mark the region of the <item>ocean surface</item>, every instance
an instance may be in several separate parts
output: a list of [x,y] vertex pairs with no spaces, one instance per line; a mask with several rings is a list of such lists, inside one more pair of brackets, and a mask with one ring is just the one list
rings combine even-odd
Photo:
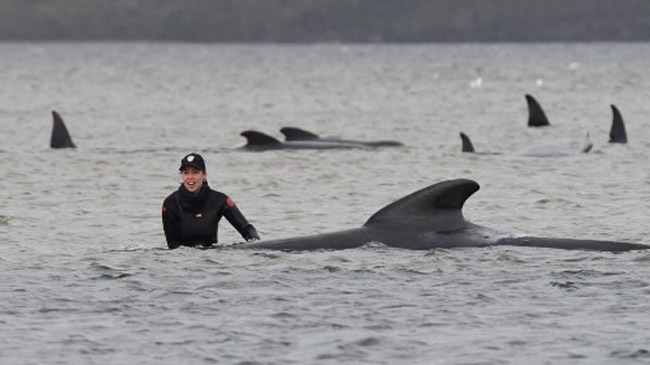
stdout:
[[[0,44],[0,247],[0,364],[650,364],[650,252],[611,253],[511,247],[411,251],[370,244],[360,249],[298,253],[185,248],[167,251],[160,218],[162,200],[179,186],[178,166],[185,153],[200,152],[206,159],[210,186],[229,194],[266,240],[360,227],[378,209],[416,190],[448,178],[474,178],[482,188],[465,203],[464,214],[472,222],[516,234],[626,241],[649,244],[650,178],[648,163],[650,156],[650,44],[360,45],[232,45],[120,43],[42,44]],[[402,141],[406,147],[368,150],[246,152],[235,149],[246,142],[238,133],[251,128],[279,137],[282,126],[297,126],[327,136],[369,140],[392,139]],[[78,149],[50,150],[51,110],[61,113]],[[574,155],[553,158],[523,157],[511,153],[521,148],[552,142],[577,151]],[[534,95],[543,106],[553,126],[539,129],[527,128],[526,93]],[[612,103],[620,109],[627,124],[628,145],[608,144]],[[504,152],[502,156],[461,154],[460,131],[470,135],[478,151]],[[224,219],[219,240],[226,245],[242,241]],[[591,154],[578,153],[587,132],[595,145]]]

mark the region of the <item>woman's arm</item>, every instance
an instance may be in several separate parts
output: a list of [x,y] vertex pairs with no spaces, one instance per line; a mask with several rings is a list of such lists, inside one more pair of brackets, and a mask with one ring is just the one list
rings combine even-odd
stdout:
[[179,220],[178,204],[176,203],[174,198],[171,196],[164,201],[162,208],[162,221],[167,243],[169,249],[175,249],[181,246],[181,234]]
[[226,209],[225,207],[224,215],[234,228],[241,234],[243,238],[247,241],[259,240],[260,238],[254,226],[248,222],[241,212],[230,198],[227,198]]

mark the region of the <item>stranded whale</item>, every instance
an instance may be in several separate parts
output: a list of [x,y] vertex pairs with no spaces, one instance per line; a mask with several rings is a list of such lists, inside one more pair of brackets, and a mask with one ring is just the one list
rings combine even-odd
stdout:
[[356,144],[369,147],[391,147],[404,146],[401,142],[390,140],[366,141],[352,140],[329,137],[321,137],[316,134],[306,130],[294,127],[284,127],[279,130],[285,137],[285,141],[289,142],[296,141],[302,141],[323,142],[328,143],[332,142]]
[[52,111],[53,121],[53,127],[51,136],[50,147],[55,149],[62,148],[76,148],[61,117],[56,111]]
[[282,142],[273,137],[258,131],[248,130],[239,134],[247,139],[247,144],[240,148],[245,150],[254,151],[280,150],[293,149],[341,149],[364,148],[364,146],[358,144],[339,142],[311,141],[294,141]]
[[[572,155],[578,152],[567,147],[568,146],[548,145],[535,145],[533,146],[526,147],[509,154],[514,156],[533,157],[559,157]],[[485,155],[499,155],[503,153],[499,152],[476,152],[469,136],[462,132],[459,133],[462,141],[462,152],[473,153]],[[591,141],[589,133],[587,133],[582,146],[579,152],[586,153],[590,152],[593,147],[593,143]]]
[[477,182],[466,179],[459,179],[440,182],[415,192],[379,210],[362,227],[344,231],[307,236],[240,244],[225,247],[237,249],[261,249],[294,251],[298,250],[341,249],[355,248],[371,242],[379,242],[391,247],[410,249],[457,248],[464,247],[485,247],[501,245],[608,251],[613,252],[650,249],[649,245],[597,240],[553,238],[528,236],[516,236],[474,224],[464,219],[462,212],[462,208],[466,200],[480,188]]
[[525,97],[526,98],[529,115],[528,120],[528,126],[533,127],[550,126],[550,122],[548,120],[544,111],[538,101],[530,94],[526,94]]

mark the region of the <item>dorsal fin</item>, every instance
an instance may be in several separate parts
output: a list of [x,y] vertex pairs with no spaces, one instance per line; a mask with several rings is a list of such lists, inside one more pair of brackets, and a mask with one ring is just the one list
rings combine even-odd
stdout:
[[624,144],[627,143],[627,136],[624,122],[622,116],[620,112],[616,106],[612,104],[611,107],[613,114],[613,118],[612,125],[610,131],[610,138],[609,143],[620,143]]
[[525,95],[527,103],[529,115],[528,122],[528,126],[531,127],[549,126],[550,124],[547,117],[545,113],[538,102],[533,96],[527,94]]
[[281,142],[273,137],[258,131],[251,130],[247,130],[239,134],[247,139],[247,146],[261,146],[266,145],[281,144]]
[[593,144],[590,137],[590,133],[588,132],[587,131],[581,150],[582,153],[588,153],[592,150],[593,146]]
[[470,139],[467,135],[462,132],[460,132],[460,136],[462,141],[462,152],[471,152],[469,153],[475,152],[474,146],[473,145]]
[[465,179],[443,181],[415,192],[381,209],[368,219],[364,226],[389,226],[396,221],[402,222],[407,221],[409,225],[421,225],[426,226],[432,223],[433,218],[439,221],[445,218],[449,218],[449,230],[453,229],[454,223],[465,222],[462,215],[462,208],[466,200],[474,193],[479,190],[479,185],[474,181]]
[[56,111],[52,111],[53,121],[53,126],[50,144],[51,148],[76,148],[61,117]]
[[285,137],[285,141],[298,141],[311,140],[315,140],[321,138],[316,134],[299,128],[293,127],[284,127],[279,130]]

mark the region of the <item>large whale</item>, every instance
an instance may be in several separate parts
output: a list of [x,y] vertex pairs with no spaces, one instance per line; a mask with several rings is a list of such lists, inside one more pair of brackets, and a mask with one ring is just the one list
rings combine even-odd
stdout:
[[528,120],[528,127],[535,127],[550,126],[550,123],[544,111],[538,101],[530,94],[526,94],[525,96],[527,103],[528,111],[529,115]]
[[53,121],[53,126],[50,143],[50,147],[55,149],[62,148],[76,148],[75,144],[73,143],[69,133],[60,115],[56,111],[52,111]]
[[365,141],[344,139],[329,137],[322,137],[312,132],[296,127],[284,127],[279,130],[285,137],[285,141],[289,142],[298,141],[307,141],[331,143],[332,142],[356,144],[371,147],[396,147],[403,146],[402,142],[391,140]]
[[[511,153],[512,156],[533,157],[559,157],[572,155],[577,152],[586,153],[590,152],[593,147],[589,133],[587,133],[584,141],[579,151],[572,149],[567,146],[552,144],[527,146]],[[499,155],[504,154],[501,152],[476,152],[472,142],[468,135],[460,131],[460,135],[462,143],[462,152],[486,155]]]
[[365,146],[352,143],[317,141],[292,141],[282,142],[273,137],[258,131],[248,130],[239,134],[247,139],[247,144],[240,148],[242,149],[252,151],[282,150],[291,149],[344,149],[365,148]]
[[650,249],[650,245],[609,241],[523,236],[517,236],[474,224],[464,219],[462,209],[466,200],[480,188],[477,182],[466,179],[458,179],[440,182],[415,192],[383,208],[370,217],[362,227],[338,232],[225,246],[225,248],[242,249],[259,249],[293,251],[326,249],[327,250],[356,248],[374,242],[393,247],[409,249],[423,249],[501,246],[499,245],[586,250],[610,251],[614,252]]
[[624,122],[622,116],[620,112],[616,106],[612,104],[611,107],[613,114],[612,124],[610,130],[609,138],[609,143],[616,143],[627,144],[627,135]]

